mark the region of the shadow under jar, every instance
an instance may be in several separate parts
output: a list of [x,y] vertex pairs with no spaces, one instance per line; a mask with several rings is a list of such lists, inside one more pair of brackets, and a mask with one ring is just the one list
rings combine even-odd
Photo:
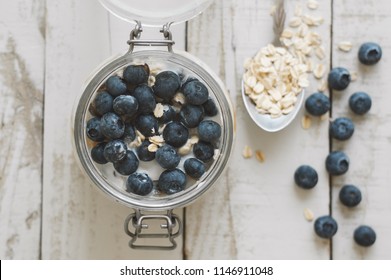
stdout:
[[[129,246],[136,249],[164,249],[168,250],[176,248],[176,239],[182,232],[182,223],[177,215],[172,212],[175,208],[186,206],[193,202],[207,190],[211,187],[223,171],[228,161],[232,148],[234,137],[234,122],[233,109],[226,91],[222,83],[209,67],[193,56],[186,52],[180,51],[173,51],[173,42],[170,30],[170,23],[164,25],[161,31],[165,38],[161,40],[140,40],[141,30],[141,22],[137,20],[136,27],[131,32],[131,37],[128,43],[130,47],[128,52],[112,59],[96,70],[87,84],[75,108],[73,125],[75,148],[82,168],[95,185],[111,198],[135,210],[125,220],[125,231],[131,238]],[[100,164],[93,160],[91,156],[91,150],[96,144],[86,134],[87,122],[96,116],[90,109],[98,93],[106,90],[106,82],[110,77],[115,76],[122,78],[124,69],[131,65],[144,65],[147,64],[150,70],[149,86],[153,86],[156,75],[163,71],[172,71],[180,77],[181,85],[190,79],[196,79],[208,89],[209,97],[217,107],[217,114],[212,116],[205,115],[204,120],[210,120],[218,124],[221,128],[221,134],[218,140],[213,142],[214,154],[211,160],[204,163],[205,172],[200,178],[196,179],[186,175],[186,184],[183,190],[168,195],[157,188],[157,184],[159,177],[164,170],[156,160],[148,161],[139,160],[139,164],[136,172],[148,174],[153,183],[153,190],[148,195],[140,195],[127,191],[126,186],[128,175],[122,175],[116,171],[112,163]],[[125,10],[119,15],[113,7],[108,7],[109,3],[116,5],[119,1],[102,0],[105,7],[115,14],[130,21],[140,18],[133,11]],[[185,173],[184,166],[184,161],[189,158],[195,158],[192,148],[188,154],[182,156],[177,168]],[[137,155],[138,135],[134,141],[125,142],[127,150],[132,151]],[[162,46],[163,50],[152,48],[137,50],[138,45],[147,46]],[[148,228],[153,223],[157,223],[161,228],[152,232]],[[197,134],[197,128],[189,128],[189,138]],[[181,20],[190,18],[201,11],[193,9],[191,13]],[[152,25],[158,26],[159,22],[159,18],[151,20]],[[127,95],[132,95],[132,89],[128,89]],[[210,1],[203,1],[205,8]],[[156,103],[163,102],[156,96]],[[179,111],[182,105],[175,104]],[[162,136],[162,131],[154,133]],[[163,101],[172,104],[173,100]],[[127,3],[133,1],[123,1]]]

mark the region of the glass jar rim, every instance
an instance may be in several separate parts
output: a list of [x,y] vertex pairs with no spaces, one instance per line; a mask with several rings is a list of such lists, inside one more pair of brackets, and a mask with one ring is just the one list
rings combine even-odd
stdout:
[[[100,189],[118,202],[132,208],[147,210],[167,210],[188,205],[210,188],[219,177],[223,171],[228,161],[232,150],[234,133],[234,122],[233,109],[222,82],[213,72],[208,66],[195,57],[186,52],[170,52],[159,50],[144,50],[126,54],[107,63],[93,76],[87,84],[79,100],[74,117],[74,141],[80,164],[89,177]],[[143,57],[152,57],[164,61],[168,60],[174,63],[178,63],[184,65],[189,69],[204,79],[212,89],[221,109],[223,132],[221,140],[219,155],[202,181],[197,183],[195,187],[167,196],[163,199],[151,199],[140,196],[134,196],[126,195],[109,184],[101,175],[90,158],[88,148],[86,144],[85,125],[85,118],[91,99],[101,83],[115,71]]]
[[163,1],[157,0],[146,0],[142,1],[128,0],[99,0],[100,3],[111,13],[121,19],[133,23],[138,21],[147,26],[161,26],[167,23],[180,23],[189,20],[204,11],[214,0],[188,0],[184,1],[168,0]]

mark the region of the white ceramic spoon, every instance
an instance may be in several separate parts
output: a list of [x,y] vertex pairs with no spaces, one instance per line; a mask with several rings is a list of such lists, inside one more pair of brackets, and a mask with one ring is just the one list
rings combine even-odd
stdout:
[[246,108],[252,120],[262,129],[269,132],[276,132],[283,129],[289,125],[295,118],[300,110],[304,99],[304,90],[296,97],[298,98],[293,110],[289,114],[285,115],[281,115],[280,117],[275,118],[271,118],[271,116],[266,114],[262,114],[257,111],[255,106],[250,99],[245,93],[244,88],[244,83],[242,80],[242,97]]
[[[271,132],[276,132],[283,129],[289,125],[295,118],[300,110],[304,99],[304,89],[297,97],[297,101],[294,106],[294,108],[289,114],[285,115],[275,118],[271,118],[270,115],[260,113],[256,110],[255,106],[250,99],[245,93],[244,83],[242,80],[242,97],[247,111],[254,122],[261,128],[266,131]],[[273,43],[276,46],[281,46],[279,39],[282,32],[285,20],[284,1],[282,0],[277,0],[276,11],[274,17],[274,29],[275,37]]]

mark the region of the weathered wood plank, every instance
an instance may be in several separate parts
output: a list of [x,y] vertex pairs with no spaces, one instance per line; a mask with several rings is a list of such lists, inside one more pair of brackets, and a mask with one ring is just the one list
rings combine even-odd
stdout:
[[100,193],[81,172],[77,164],[72,144],[71,117],[75,98],[80,94],[83,82],[97,65],[110,56],[115,44],[125,44],[127,37],[118,42],[110,41],[110,27],[108,21],[109,15],[100,5],[98,1],[69,1],[61,2],[48,0],[47,4],[48,26],[47,41],[46,88],[47,96],[45,100],[45,134],[44,172],[43,249],[43,259],[130,259],[161,258],[181,258],[182,254],[180,249],[173,254],[156,254],[152,251],[136,251],[129,249],[127,245],[129,240],[123,231],[123,222],[126,216],[132,211],[128,208],[117,204]]
[[[391,25],[391,7],[388,1],[359,1],[348,0],[344,1],[334,1],[333,66],[342,66],[358,73],[358,80],[351,83],[347,89],[342,92],[333,92],[333,119],[344,116],[352,118],[355,124],[355,132],[352,138],[345,142],[333,141],[333,150],[344,150],[350,158],[350,169],[346,174],[333,180],[332,194],[333,198],[333,214],[339,223],[339,230],[333,241],[333,258],[338,259],[391,259],[391,253],[391,221],[389,217],[391,212],[391,190],[389,186],[391,179],[391,161],[390,157],[391,149],[391,132],[389,122],[391,118],[390,107],[391,98],[388,93],[391,87],[389,76],[391,68],[388,54],[391,52],[391,40],[388,29]],[[383,58],[376,66],[362,66],[357,58],[358,49],[361,44],[368,41],[378,42],[383,47]],[[366,91],[372,98],[373,104],[370,112],[363,116],[356,116],[349,110],[348,101],[351,94],[358,91]],[[353,209],[348,209],[341,204],[338,199],[339,191],[344,184],[355,184],[361,189],[363,197],[361,204]],[[353,233],[356,227],[363,224],[372,226],[377,234],[377,240],[372,248],[360,248],[353,240]],[[337,49],[337,45],[343,41],[349,41],[353,43],[353,48],[351,52],[345,53]]]
[[12,1],[2,1],[0,3],[0,114],[1,118],[0,149],[0,255],[0,259],[38,259],[40,255],[42,173],[42,130],[44,71],[45,1],[26,1],[22,0]]
[[[312,127],[307,131],[302,129],[300,123],[304,110],[296,120],[282,132],[270,134],[259,130],[248,116],[241,99],[240,86],[244,60],[272,40],[272,19],[269,14],[273,1],[216,1],[215,5],[189,24],[188,37],[189,51],[202,59],[214,69],[225,82],[234,102],[237,116],[236,143],[231,160],[225,173],[212,189],[186,211],[186,233],[185,248],[186,258],[193,259],[325,259],[329,259],[329,242],[317,238],[313,231],[313,224],[304,219],[303,210],[308,207],[314,212],[315,216],[329,214],[329,187],[328,176],[324,167],[324,159],[329,152],[328,122],[312,118]],[[319,183],[313,190],[305,191],[295,186],[293,176],[295,169],[302,164],[311,164],[319,173]],[[330,1],[321,1],[319,10],[315,13],[322,15],[326,22],[317,31],[321,34],[327,54],[329,49],[331,11]],[[264,151],[266,159],[261,165],[255,158],[244,160],[241,154],[245,145]],[[286,1],[288,13],[293,14],[295,1]],[[314,82],[306,93],[308,95],[316,90],[318,84]],[[328,66],[328,58],[323,61]]]

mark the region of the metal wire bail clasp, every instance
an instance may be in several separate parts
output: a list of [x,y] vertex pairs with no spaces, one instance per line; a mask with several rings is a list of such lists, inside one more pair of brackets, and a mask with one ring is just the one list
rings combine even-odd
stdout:
[[161,30],[159,31],[164,34],[163,35],[165,39],[148,39],[146,40],[140,39],[142,31],[143,31],[142,25],[140,21],[136,21],[136,24],[134,28],[130,33],[130,38],[127,43],[129,44],[129,53],[133,52],[134,48],[134,46],[167,46],[169,52],[173,52],[172,45],[176,43],[172,40],[172,34],[170,30],[171,22],[164,24]]
[[[174,239],[179,236],[182,232],[183,228],[182,223],[178,216],[172,213],[172,210],[168,210],[166,214],[142,214],[140,210],[135,210],[135,212],[131,214],[125,219],[124,228],[126,234],[132,238],[129,242],[129,246],[134,249],[143,249],[166,250],[172,250],[176,248],[177,244]],[[137,239],[165,239],[168,241],[168,245],[164,245],[156,244],[158,245],[149,244],[145,245],[143,244],[136,244]],[[164,231],[157,233],[143,233],[150,228],[150,224],[145,223],[147,220],[156,221],[160,221],[160,229]],[[133,231],[128,228],[133,227]]]

